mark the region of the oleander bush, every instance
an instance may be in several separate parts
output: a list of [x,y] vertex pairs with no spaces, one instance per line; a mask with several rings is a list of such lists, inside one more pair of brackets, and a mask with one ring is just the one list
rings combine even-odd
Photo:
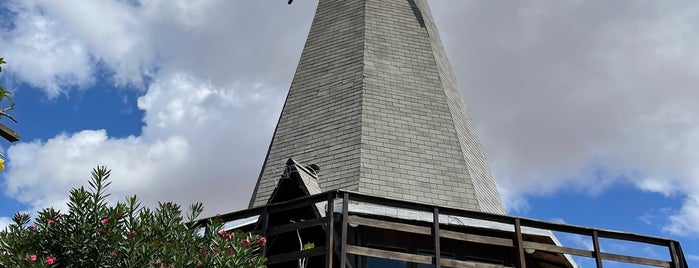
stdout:
[[234,267],[249,268],[264,267],[265,258],[259,253],[266,243],[266,238],[242,232],[224,230],[221,222],[212,222],[206,230],[192,223],[201,213],[204,207],[200,204],[193,204],[185,216],[179,205],[172,203],[160,203],[156,209],[141,207],[136,195],[112,206],[106,202],[110,171],[104,167],[98,167],[93,170],[88,189],[83,187],[71,189],[67,212],[58,211],[51,208],[42,210],[32,224],[28,214],[16,214],[13,218],[13,223],[0,233],[0,268],[13,267]]

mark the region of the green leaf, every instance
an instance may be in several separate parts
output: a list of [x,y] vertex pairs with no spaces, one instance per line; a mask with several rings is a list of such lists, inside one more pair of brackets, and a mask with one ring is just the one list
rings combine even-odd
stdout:
[[[19,254],[13,257],[0,254],[0,267],[27,267],[23,259],[28,254],[37,254],[40,259],[45,260],[49,254],[57,258],[55,266],[64,267],[152,267],[157,259],[166,266],[171,265],[175,267],[191,267],[200,262],[206,267],[262,267],[265,260],[260,254],[260,247],[255,244],[245,248],[238,245],[243,240],[257,241],[258,236],[236,231],[232,237],[225,237],[218,234],[222,227],[221,220],[216,220],[202,237],[198,232],[198,228],[194,228],[189,217],[198,215],[204,208],[198,203],[192,205],[185,216],[179,204],[161,202],[154,210],[146,207],[141,208],[136,196],[128,198],[126,203],[118,203],[113,206],[103,200],[96,201],[110,194],[105,191],[109,183],[107,179],[109,172],[106,168],[100,167],[94,170],[94,177],[88,181],[93,187],[88,191],[83,187],[71,189],[70,193],[68,214],[61,216],[61,212],[51,209],[43,209],[36,221],[39,224],[30,231],[26,226],[30,219],[28,214],[17,214],[15,218],[17,223],[9,226],[5,232],[0,231],[0,252],[6,249]],[[99,220],[106,218],[110,220],[106,225]],[[230,248],[236,248],[236,254],[230,254]],[[48,218],[55,221],[49,227]],[[186,215],[189,221],[183,222]],[[44,267],[41,261],[37,265]],[[211,252],[216,246],[216,253]],[[118,221],[119,215],[124,217]]]

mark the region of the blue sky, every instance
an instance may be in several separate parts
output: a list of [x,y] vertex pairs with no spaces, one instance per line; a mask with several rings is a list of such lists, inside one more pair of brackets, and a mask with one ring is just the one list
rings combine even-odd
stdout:
[[[92,167],[103,164],[113,169],[113,192],[115,199],[136,193],[147,204],[170,200],[185,204],[203,201],[209,215],[246,207],[313,16],[316,1],[295,1],[291,7],[284,1],[196,1],[174,0],[132,1],[83,1],[10,0],[0,2],[0,55],[8,61],[0,76],[0,84],[15,92],[17,125],[4,118],[1,122],[19,132],[23,141],[14,144],[0,143],[7,160],[7,169],[0,173],[0,226],[16,211],[33,211],[48,206],[63,207],[69,188],[84,185]],[[691,1],[655,2],[616,1],[570,2],[431,1],[432,11],[508,211],[514,215],[679,239],[692,266],[699,264],[699,176],[699,105],[699,61],[699,6]],[[562,236],[562,242],[581,245],[579,240]]]

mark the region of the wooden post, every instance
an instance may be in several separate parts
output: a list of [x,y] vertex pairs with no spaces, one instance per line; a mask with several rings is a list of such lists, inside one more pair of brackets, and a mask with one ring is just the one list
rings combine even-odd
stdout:
[[326,240],[326,262],[325,268],[332,268],[333,264],[334,244],[334,213],[333,209],[334,203],[334,192],[329,192],[327,198],[326,217],[327,221]]
[[441,267],[440,263],[441,263],[440,237],[440,232],[439,213],[439,209],[438,207],[434,207],[433,214],[433,239],[434,241],[435,263],[434,263],[437,268]]
[[675,247],[675,242],[670,240],[669,245],[670,254],[672,262],[672,267],[675,268],[680,268],[680,267],[684,268],[679,262],[679,257],[678,259],[677,251]]
[[347,243],[348,221],[348,200],[349,198],[348,193],[343,193],[342,214],[341,237],[340,263],[340,268],[345,268],[347,260]]
[[522,236],[520,220],[519,218],[515,218],[514,220],[515,236],[517,251],[518,258],[519,268],[526,268],[525,258],[523,245],[522,244],[523,240]]
[[594,254],[596,262],[597,268],[603,268],[602,260],[600,252],[601,252],[599,244],[598,232],[595,230],[593,230],[592,234],[593,244]]
[[[269,215],[268,208],[266,205],[261,216],[263,222],[262,227],[261,235],[267,239],[267,231],[269,227]],[[265,245],[262,249],[263,256],[267,257],[267,245]]]

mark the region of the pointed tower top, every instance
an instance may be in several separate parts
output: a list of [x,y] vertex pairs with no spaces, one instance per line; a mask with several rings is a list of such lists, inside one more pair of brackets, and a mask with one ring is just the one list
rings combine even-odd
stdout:
[[480,211],[504,213],[498,192],[457,85],[426,0],[378,0],[346,1],[320,0],[300,61],[250,204],[251,207],[265,204],[272,193],[287,159],[291,157],[304,163],[315,163],[320,167],[318,178],[321,189],[325,191],[340,188],[379,196]]

